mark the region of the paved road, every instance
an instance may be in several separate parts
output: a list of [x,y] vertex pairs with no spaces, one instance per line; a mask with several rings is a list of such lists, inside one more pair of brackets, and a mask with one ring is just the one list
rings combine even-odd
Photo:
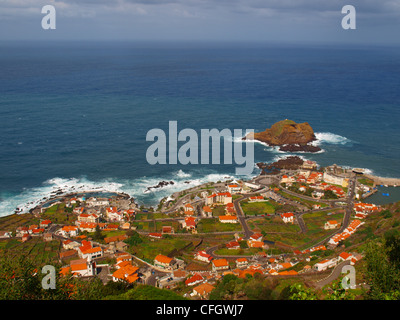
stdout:
[[315,287],[320,288],[321,288],[330,283],[338,278],[342,275],[342,268],[347,265],[351,265],[349,259],[338,264],[333,270],[331,274],[327,277],[315,283],[314,284]]
[[357,176],[355,174],[350,178],[349,183],[348,192],[346,201],[347,205],[344,209],[345,209],[345,213],[341,227],[333,233],[324,239],[313,245],[312,247],[318,246],[323,244],[334,235],[337,234],[341,233],[348,227],[350,220],[351,215],[353,211],[354,205],[354,199],[356,183]]
[[234,207],[237,214],[238,219],[242,226],[243,231],[245,235],[244,238],[248,240],[253,233],[253,232],[249,227],[246,221],[245,216],[240,205],[240,201],[246,198],[247,197],[241,197],[233,201]]

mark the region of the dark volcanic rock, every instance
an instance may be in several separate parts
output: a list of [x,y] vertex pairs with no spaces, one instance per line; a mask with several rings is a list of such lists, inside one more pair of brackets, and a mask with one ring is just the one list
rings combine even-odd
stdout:
[[160,181],[157,185],[149,187],[148,186],[144,192],[146,192],[144,193],[151,191],[151,189],[155,189],[162,188],[169,185],[173,185],[176,183],[173,181]]
[[292,170],[296,170],[303,165],[304,162],[300,157],[296,156],[291,156],[284,158],[270,164],[266,163],[257,163],[257,166],[262,170],[261,174],[264,175],[274,175],[279,173],[281,169]]
[[289,152],[310,152],[312,153],[321,151],[322,150],[318,147],[310,144],[305,144],[307,145],[285,145],[280,147],[279,149],[280,151]]

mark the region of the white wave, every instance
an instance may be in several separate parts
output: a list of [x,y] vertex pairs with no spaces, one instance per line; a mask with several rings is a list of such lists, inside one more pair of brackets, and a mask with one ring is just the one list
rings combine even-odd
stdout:
[[266,147],[271,147],[270,145],[264,142],[258,140],[252,139],[242,139],[242,137],[233,137],[229,138],[228,138],[227,142],[228,141],[235,143],[247,143],[260,144]]
[[85,178],[72,178],[68,179],[56,177],[45,181],[42,186],[23,190],[24,191],[19,194],[11,196],[6,196],[4,200],[0,202],[0,216],[4,216],[12,214],[18,209],[19,213],[27,213],[31,209],[55,196],[61,196],[77,192],[124,192],[121,183],[107,180],[96,182],[90,181]]
[[176,175],[180,178],[186,178],[191,176],[191,174],[187,173],[183,172],[185,171],[179,170]]
[[366,168],[354,167],[342,165],[337,165],[345,169],[350,170],[355,169],[359,169],[363,170],[364,173],[370,175],[374,175],[374,171],[372,169]]
[[[125,193],[136,199],[134,200],[140,204],[156,206],[162,198],[167,197],[176,192],[200,185],[204,183],[231,180],[236,178],[231,175],[205,172],[204,174],[200,173],[196,177],[189,180],[187,178],[194,175],[182,171],[179,177],[176,172],[164,177],[144,177],[130,180],[126,179],[106,179],[99,181],[91,181],[84,177],[67,179],[58,177],[53,178],[46,181],[39,187],[27,189],[16,195],[8,195],[2,194],[0,205],[0,216],[5,216],[13,214],[18,207],[18,213],[26,213],[38,205],[51,199],[58,196],[62,196],[73,193],[95,192]],[[173,181],[173,184],[169,184],[161,188],[154,188],[148,193],[142,193],[149,187],[157,185],[161,181]]]
[[337,144],[344,145],[351,142],[351,140],[347,138],[333,133],[327,132],[316,132],[315,135],[317,139],[317,140],[313,142],[314,145],[327,144]]
[[[274,162],[276,162],[280,160],[285,159],[291,156],[293,156],[293,154],[284,154],[286,155],[276,156],[271,160]],[[296,155],[304,161],[308,160],[308,159],[301,155]]]

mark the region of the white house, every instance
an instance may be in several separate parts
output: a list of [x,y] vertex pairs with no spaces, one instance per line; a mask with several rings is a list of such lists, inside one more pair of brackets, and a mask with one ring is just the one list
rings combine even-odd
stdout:
[[263,236],[262,234],[257,232],[258,233],[253,233],[250,237],[250,241],[262,241]]
[[10,231],[0,231],[0,238],[11,238],[12,236],[12,232]]
[[223,259],[217,259],[212,261],[212,269],[215,273],[215,271],[220,271],[229,269],[229,264],[227,260],[222,258]]
[[258,202],[263,201],[265,200],[263,196],[251,196],[253,197],[249,197],[249,202]]
[[59,231],[62,236],[67,237],[75,237],[77,236],[79,231],[77,226],[63,226]]
[[195,259],[208,263],[213,259],[211,255],[208,254],[204,251],[200,251],[195,254]]
[[185,204],[184,207],[184,211],[186,215],[193,215],[194,213],[194,208],[192,204],[188,203],[189,204]]
[[247,258],[240,258],[236,259],[236,267],[239,268],[246,267],[248,266],[248,262]]
[[206,205],[208,206],[220,204],[225,205],[232,202],[232,197],[231,193],[227,192],[223,192],[225,193],[215,193],[210,196],[206,197]]
[[66,240],[62,242],[63,248],[67,250],[77,250],[81,245],[81,244],[75,241],[70,240]]
[[109,201],[106,199],[97,199],[93,197],[92,197],[87,200],[86,201],[86,206],[90,207],[105,206],[109,206]]
[[212,217],[212,209],[208,206],[203,206],[202,210],[202,214],[207,217]]
[[334,229],[340,226],[340,222],[339,224],[336,220],[330,220],[325,223],[324,228],[325,230]]
[[78,254],[81,252],[81,254],[80,254],[82,257],[83,258],[90,260],[103,256],[103,251],[101,247],[95,247],[82,251],[79,251],[78,249]]
[[293,223],[294,221],[294,214],[289,212],[287,213],[285,213],[281,214],[281,216],[282,220],[286,223]]
[[107,220],[110,221],[118,222],[122,221],[124,217],[121,211],[120,213],[116,207],[108,207],[107,209],[106,207],[106,212]]
[[240,193],[242,188],[237,184],[231,184],[229,185],[228,186],[228,192],[232,194]]
[[342,261],[351,260],[353,257],[353,255],[349,253],[345,252],[342,252],[338,257],[339,260]]
[[173,263],[174,265],[174,261],[173,259],[168,257],[160,254],[156,256],[154,260],[154,265],[160,267],[167,269],[172,269]]
[[61,271],[62,274],[66,274],[70,271],[74,276],[91,276],[95,275],[96,265],[96,263],[86,259],[81,258],[83,259],[73,260],[71,261],[69,266],[62,268]]
[[89,241],[84,240],[83,239],[82,244],[78,249],[78,254],[81,258],[85,258],[86,259],[91,260],[95,258],[101,257],[103,255],[103,251],[101,247],[93,247],[91,242]]
[[238,223],[238,221],[237,216],[229,215],[220,215],[219,218],[219,222],[224,223]]
[[334,258],[332,259],[327,259],[317,263],[313,266],[314,269],[318,271],[324,271],[337,265],[338,260]]
[[98,223],[99,221],[99,216],[95,214],[94,214],[83,213],[78,216],[78,220],[79,222],[83,222]]

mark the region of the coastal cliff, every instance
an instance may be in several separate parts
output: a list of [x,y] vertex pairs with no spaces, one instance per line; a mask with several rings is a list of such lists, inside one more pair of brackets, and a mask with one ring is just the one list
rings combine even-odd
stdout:
[[243,139],[254,139],[266,143],[270,146],[279,146],[281,151],[292,152],[296,152],[300,151],[307,152],[317,152],[321,150],[320,148],[311,144],[309,144],[317,139],[311,126],[307,122],[301,123],[297,123],[291,120],[285,119],[274,124],[269,128],[262,132],[254,133],[254,135],[248,135]]

